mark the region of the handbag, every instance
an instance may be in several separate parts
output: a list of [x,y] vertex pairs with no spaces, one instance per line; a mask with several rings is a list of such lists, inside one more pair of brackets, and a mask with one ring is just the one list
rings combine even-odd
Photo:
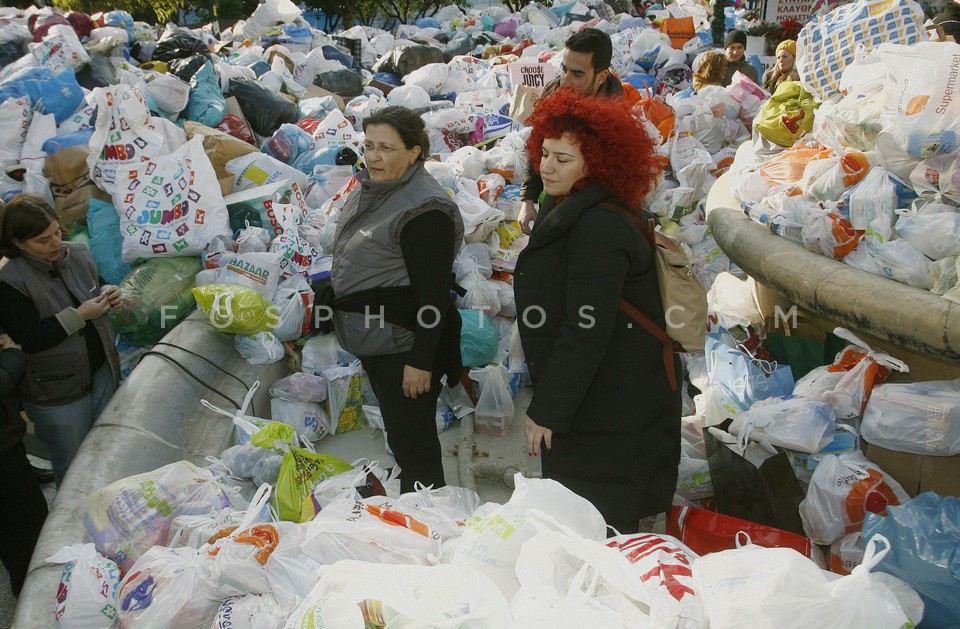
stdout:
[[637,226],[651,244],[653,249],[661,300],[665,312],[667,328],[661,328],[626,300],[621,298],[619,308],[663,343],[664,364],[672,389],[676,391],[678,386],[674,364],[674,353],[679,352],[696,352],[703,351],[706,337],[707,309],[706,291],[694,272],[692,261],[685,251],[669,237],[655,230],[652,218],[645,221],[622,207],[607,203],[603,203],[631,217]]

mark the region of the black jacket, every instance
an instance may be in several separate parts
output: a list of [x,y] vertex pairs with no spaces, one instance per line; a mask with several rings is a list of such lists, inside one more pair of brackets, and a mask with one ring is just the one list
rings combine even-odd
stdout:
[[17,387],[25,372],[25,355],[22,351],[15,349],[7,349],[0,352],[0,454],[14,446],[22,439],[26,429],[26,424],[20,416],[20,404],[16,394]]
[[665,326],[651,246],[630,217],[615,209],[598,205],[603,202],[620,203],[604,188],[595,185],[571,195],[558,204],[547,196],[528,244],[519,257],[514,278],[521,339],[533,383],[533,398],[527,413],[533,421],[554,431],[552,452],[543,454],[544,475],[560,482],[593,502],[609,522],[627,522],[668,509],[675,489],[680,452],[680,397],[671,390],[664,368],[661,343],[618,308],[621,295],[661,327]]

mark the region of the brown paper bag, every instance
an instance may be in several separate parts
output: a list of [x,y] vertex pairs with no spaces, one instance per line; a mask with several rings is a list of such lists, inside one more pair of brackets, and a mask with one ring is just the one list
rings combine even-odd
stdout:
[[51,156],[47,156],[44,161],[44,176],[50,181],[50,188],[54,198],[54,208],[61,227],[68,227],[78,222],[85,225],[89,199],[97,188],[91,180],[89,168],[86,161],[91,149],[84,144],[65,148]]
[[523,85],[518,85],[515,89],[509,112],[509,117],[523,124],[533,111],[535,101],[541,96],[541,90],[535,87]]
[[[238,157],[257,151],[256,147],[217,129],[214,129],[193,121],[186,121],[183,126],[189,140],[196,135],[202,135],[204,150],[216,171],[219,181],[230,175],[224,167],[227,162]],[[230,185],[232,190],[233,183],[231,179]]]

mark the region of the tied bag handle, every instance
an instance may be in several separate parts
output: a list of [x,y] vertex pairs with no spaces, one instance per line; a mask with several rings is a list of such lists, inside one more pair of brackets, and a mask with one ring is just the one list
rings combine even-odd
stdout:
[[[675,362],[675,353],[684,351],[682,346],[669,336],[666,331],[651,320],[625,298],[621,297],[619,304],[620,309],[633,319],[662,343],[663,360],[665,369],[672,391],[676,392],[679,387],[676,375]],[[652,219],[645,221],[623,208],[609,203],[602,203],[629,216],[648,240],[654,248],[654,255],[656,255],[656,249],[660,244],[655,237],[656,233]],[[667,240],[663,243],[664,247],[677,250],[676,245]]]

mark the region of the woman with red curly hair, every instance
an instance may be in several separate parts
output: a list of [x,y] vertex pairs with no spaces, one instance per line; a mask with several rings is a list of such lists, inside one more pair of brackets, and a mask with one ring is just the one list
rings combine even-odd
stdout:
[[618,307],[622,297],[663,329],[665,324],[652,248],[630,213],[643,217],[642,200],[655,187],[660,173],[654,142],[624,100],[583,97],[565,90],[540,100],[528,122],[533,129],[526,148],[543,181],[546,196],[528,244],[519,257],[514,276],[520,337],[533,383],[533,397],[527,412],[526,429],[529,454],[542,457],[543,476],[557,480],[593,503],[612,527],[623,533],[638,532],[641,519],[663,512],[671,505],[680,455],[680,397],[671,388],[664,366],[661,343]]

